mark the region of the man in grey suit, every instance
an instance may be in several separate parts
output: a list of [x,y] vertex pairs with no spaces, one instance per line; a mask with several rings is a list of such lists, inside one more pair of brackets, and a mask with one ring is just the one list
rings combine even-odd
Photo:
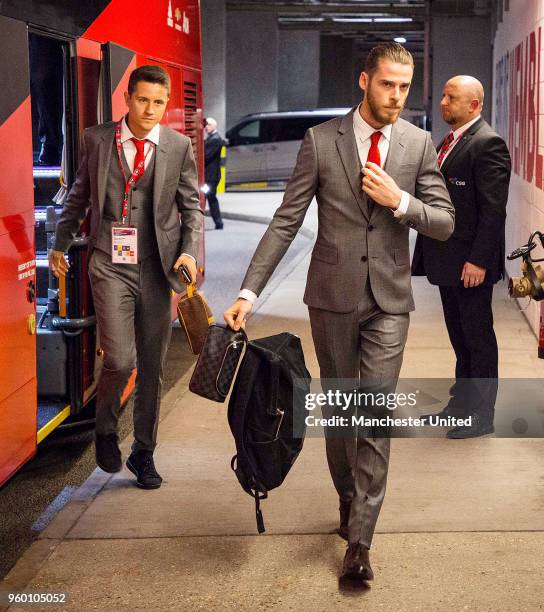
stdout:
[[107,473],[121,470],[121,458],[117,432],[121,395],[134,368],[138,369],[134,398],[134,442],[126,465],[137,477],[137,486],[148,489],[159,488],[162,480],[154,465],[153,456],[157,436],[163,364],[171,333],[171,289],[179,293],[184,289],[176,271],[183,264],[189,269],[192,279],[196,280],[196,264],[202,232],[202,213],[199,204],[197,171],[190,139],[160,124],[171,92],[168,72],[157,66],[141,66],[131,73],[125,98],[129,113],[120,121],[95,126],[84,131],[81,163],[57,225],[54,247],[49,254],[50,267],[56,276],[67,274],[68,264],[64,257],[90,208],[89,272],[104,362],[97,390],[96,413],[96,461]]
[[[409,322],[409,312],[414,309],[410,278],[409,227],[439,240],[446,240],[454,229],[454,214],[429,134],[398,118],[408,94],[413,72],[412,55],[398,43],[384,43],[370,51],[358,84],[365,93],[362,103],[348,114],[308,130],[301,146],[294,172],[287,186],[282,203],[259,244],[247,271],[238,299],[224,314],[226,322],[236,329],[243,325],[255,299],[262,290],[299,229],[312,198],[316,196],[318,207],[318,235],[311,259],[304,299],[309,308],[311,328],[322,379],[359,378],[364,388],[364,380],[396,381],[400,371]],[[390,445],[389,437],[337,437],[326,435],[327,460],[340,502],[340,535],[349,541],[341,576],[370,580],[373,576],[368,554],[385,491]]]

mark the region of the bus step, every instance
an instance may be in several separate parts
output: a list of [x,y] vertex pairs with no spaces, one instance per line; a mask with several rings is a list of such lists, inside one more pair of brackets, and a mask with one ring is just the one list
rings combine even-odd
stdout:
[[61,424],[70,414],[70,406],[66,405],[65,401],[61,400],[44,400],[40,399],[38,405],[38,422],[37,443],[39,443]]

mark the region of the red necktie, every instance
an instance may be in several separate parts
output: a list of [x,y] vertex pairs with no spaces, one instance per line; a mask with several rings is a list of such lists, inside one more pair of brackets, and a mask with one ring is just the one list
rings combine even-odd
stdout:
[[[130,139],[134,142],[136,149],[136,154],[133,167],[133,172],[135,172],[138,167],[140,163],[145,164],[144,148],[146,140],[140,140],[136,138]],[[142,165],[142,169],[136,180],[138,180],[144,172],[144,165]]]
[[452,131],[451,131],[444,140],[439,152],[438,159],[438,164],[440,168],[448,151],[451,144],[454,139],[454,135]]
[[381,167],[381,159],[380,152],[378,147],[378,143],[382,135],[381,131],[375,131],[371,136],[371,145],[368,153],[367,160],[376,164]]

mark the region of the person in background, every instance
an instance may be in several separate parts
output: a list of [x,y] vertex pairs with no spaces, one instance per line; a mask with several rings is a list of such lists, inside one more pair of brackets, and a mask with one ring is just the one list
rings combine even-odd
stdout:
[[456,356],[455,383],[450,390],[451,397],[446,407],[436,416],[443,417],[471,418],[471,425],[454,427],[447,434],[448,438],[466,438],[480,436],[494,432],[494,409],[498,384],[498,347],[493,325],[492,301],[493,287],[504,276],[506,208],[511,170],[510,156],[505,142],[482,117],[484,90],[482,84],[475,77],[461,75],[451,78],[444,86],[440,107],[442,118],[452,128],[438,147],[438,162],[455,209],[456,221],[454,234],[444,243],[425,236],[418,236],[412,266],[413,274],[426,274],[431,284],[438,285],[448,334]]
[[30,74],[31,97],[37,112],[37,138],[40,148],[37,163],[42,166],[60,166],[62,154],[63,140],[62,128],[63,108],[63,86],[64,62],[62,46],[59,41],[34,34],[29,32]]
[[215,229],[223,229],[223,223],[216,193],[218,184],[221,177],[220,171],[221,167],[221,150],[225,143],[217,129],[217,121],[210,117],[205,119],[205,131],[206,135],[205,146],[205,179],[208,189],[206,196],[208,202],[210,213],[215,225]]

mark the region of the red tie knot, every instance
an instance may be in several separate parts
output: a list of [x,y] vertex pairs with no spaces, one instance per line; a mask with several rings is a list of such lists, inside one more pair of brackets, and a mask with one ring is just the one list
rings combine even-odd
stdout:
[[147,141],[144,137],[144,140],[140,140],[139,138],[131,138],[132,142],[133,142],[135,147],[136,147],[136,152],[139,156],[144,154],[144,146]]
[[371,136],[371,145],[376,147],[382,135],[382,132],[380,131],[375,131]]
[[142,155],[144,152],[144,148],[146,140],[146,139],[141,140],[134,137],[131,140],[134,142],[136,149],[138,155]]
[[450,145],[454,138],[454,134],[452,130],[447,136],[444,143],[447,147],[448,146]]

